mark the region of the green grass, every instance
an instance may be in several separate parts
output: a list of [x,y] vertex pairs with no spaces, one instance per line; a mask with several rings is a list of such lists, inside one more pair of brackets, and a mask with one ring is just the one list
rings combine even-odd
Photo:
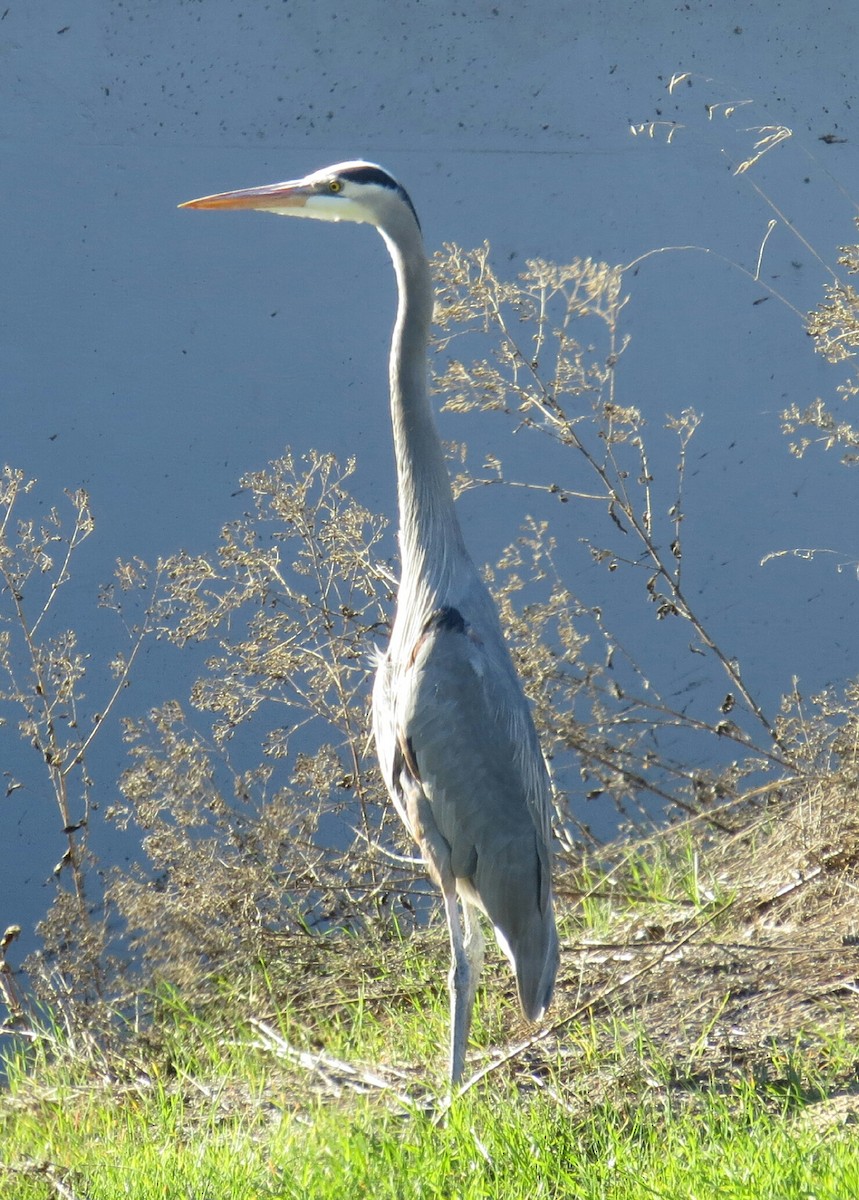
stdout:
[[618,933],[618,919],[623,913],[641,924],[650,920],[656,925],[687,917],[694,912],[702,915],[729,904],[734,892],[712,869],[693,838],[679,833],[670,843],[668,839],[650,839],[638,846],[621,846],[613,866],[585,861],[570,875],[569,882],[578,900],[577,915],[591,938],[615,938]]
[[[538,1076],[494,1074],[443,1111],[444,1006],[414,1013],[397,1031],[401,1051],[436,1066],[437,1104],[405,1110],[386,1094],[316,1093],[318,1080],[264,1046],[242,1014],[261,1006],[268,983],[263,977],[197,1012],[169,993],[159,1002],[154,1030],[113,1062],[104,1057],[98,1068],[63,1044],[60,1034],[10,1061],[8,1098],[0,1104],[0,1196],[5,1200],[94,1200],[182,1198],[193,1200],[329,1197],[418,1198],[555,1197],[601,1200],[716,1197],[738,1200],[842,1200],[859,1194],[859,1140],[849,1126],[826,1128],[808,1118],[810,1104],[850,1076],[856,1049],[835,1035],[812,1051],[799,1043],[773,1053],[754,1075],[677,1086],[672,1065],[634,1024],[617,1019],[572,1028],[555,1060],[543,1065]],[[266,1018],[291,1045],[323,1043],[327,1053],[369,1063],[390,1056],[393,1012],[373,999],[378,977],[345,987],[351,1003],[334,1013],[269,1012]],[[419,1076],[403,1087],[425,1096]],[[416,956],[414,970],[427,968]]]
[[[842,1200],[859,1196],[859,1138],[848,1120],[859,1114],[857,1032],[852,992],[828,987],[815,958],[775,957],[756,941],[738,950],[744,926],[731,927],[731,895],[701,863],[693,845],[626,855],[602,878],[583,869],[572,890],[592,894],[560,922],[564,949],[552,1035],[447,1103],[445,1080],[448,1029],[447,936],[440,920],[411,933],[370,925],[361,933],[286,937],[277,960],[184,994],[163,986],[151,1000],[149,1021],[119,1031],[64,1033],[61,1022],[7,1057],[8,1087],[0,1096],[0,1200],[330,1200],[366,1196],[378,1200],[574,1197],[579,1200]],[[471,1037],[474,1070],[527,1033],[516,1016],[511,975],[496,953],[489,956]],[[820,991],[820,1003],[779,1007],[779,990],[792,974],[803,998]],[[701,934],[698,959],[689,931]],[[751,960],[762,975],[739,968]],[[308,1056],[326,1055],[322,1069]]]
[[[159,1084],[144,1094],[111,1095],[109,1089],[85,1096],[64,1090],[34,1113],[18,1117],[5,1139],[6,1163],[50,1163],[72,1193],[89,1198],[220,1197],[253,1200],[265,1197],[483,1197],[647,1198],[711,1196],[771,1200],[841,1200],[859,1194],[859,1147],[849,1128],[825,1136],[793,1115],[771,1110],[751,1087],[727,1098],[711,1093],[691,1108],[598,1106],[583,1119],[575,1119],[548,1093],[523,1095],[511,1087],[466,1097],[451,1107],[446,1121],[436,1126],[425,1114],[395,1115],[367,1099],[343,1107],[314,1100],[298,1111],[240,1088],[241,1098],[231,1096],[236,1077],[197,1081],[204,1090],[196,1098]],[[40,1200],[57,1194],[49,1177],[23,1169],[7,1176],[0,1194],[18,1200]]]

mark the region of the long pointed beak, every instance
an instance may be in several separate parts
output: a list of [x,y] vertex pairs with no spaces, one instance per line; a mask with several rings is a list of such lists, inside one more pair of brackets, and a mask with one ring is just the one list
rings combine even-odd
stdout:
[[274,212],[288,212],[305,206],[308,198],[313,192],[312,188],[300,181],[290,181],[281,183],[221,193],[187,201],[177,207],[182,208],[207,209],[228,209],[233,210],[244,209]]

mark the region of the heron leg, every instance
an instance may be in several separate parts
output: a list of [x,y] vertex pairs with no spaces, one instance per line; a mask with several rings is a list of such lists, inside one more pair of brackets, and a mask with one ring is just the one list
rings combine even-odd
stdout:
[[476,991],[483,963],[484,941],[476,908],[463,902],[463,917],[461,921],[455,885],[451,884],[442,890],[451,946],[452,963],[449,975],[449,985],[451,1020],[450,1065],[450,1084],[454,1087],[462,1077]]
[[466,952],[455,887],[452,883],[444,891],[443,896],[451,947],[451,966],[448,979],[451,1020],[450,1051],[450,1082],[452,1087],[458,1083],[462,1076],[471,1017],[471,1004],[474,989],[471,980],[471,964]]
[[485,942],[479,919],[479,911],[477,907],[462,899],[464,934],[464,948],[469,963],[470,975],[469,1013],[472,1011],[476,993],[483,967]]
[[[451,948],[451,969],[448,977],[451,1019],[450,1064],[450,1083],[453,1088],[462,1076],[476,990],[483,963],[484,938],[480,927],[477,907],[462,897],[463,914],[461,918],[456,881],[450,862],[450,847],[439,831],[424,793],[419,784],[404,773],[404,803],[408,827],[419,846],[431,876],[442,892]],[[406,751],[413,754],[411,747],[407,745]]]

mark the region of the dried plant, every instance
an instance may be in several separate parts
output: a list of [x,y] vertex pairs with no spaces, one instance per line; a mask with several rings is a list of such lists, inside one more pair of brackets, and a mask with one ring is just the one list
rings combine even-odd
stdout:
[[[667,419],[666,427],[676,439],[676,471],[672,481],[655,479],[646,445],[646,422],[637,408],[619,402],[617,378],[626,341],[620,323],[625,302],[623,269],[582,259],[563,267],[532,261],[516,282],[497,279],[485,246],[468,254],[451,246],[435,261],[440,285],[438,352],[443,358],[469,332],[488,336],[489,354],[472,361],[450,360],[437,372],[436,387],[450,397],[444,407],[457,412],[480,410],[505,415],[518,428],[550,439],[573,452],[570,474],[582,463],[593,487],[587,491],[557,482],[508,480],[497,457],[487,461],[481,474],[462,472],[456,480],[459,490],[483,486],[526,486],[564,503],[574,497],[597,506],[586,538],[592,559],[612,572],[623,569],[636,574],[658,620],[678,619],[693,630],[693,651],[711,655],[726,675],[730,691],[713,704],[722,713],[711,723],[697,722],[660,701],[659,681],[646,676],[604,625],[599,607],[572,599],[554,562],[556,548],[545,524],[533,523],[523,542],[532,558],[533,578],[550,580],[549,594],[563,599],[564,621],[578,623],[580,644],[589,626],[602,643],[574,688],[588,687],[590,712],[572,724],[576,707],[570,684],[582,655],[569,658],[570,634],[554,630],[554,697],[542,719],[546,730],[564,730],[563,741],[575,748],[587,772],[619,801],[649,793],[689,811],[697,811],[699,798],[731,794],[741,774],[752,768],[792,769],[789,749],[747,686],[736,660],[715,640],[689,598],[683,575],[684,482],[688,447],[700,420],[691,408]],[[742,747],[738,760],[726,768],[730,780],[706,780],[687,764],[672,764],[659,755],[656,731],[667,726],[693,728]],[[532,639],[550,611],[539,606],[527,610]],[[619,660],[625,657],[634,688],[617,682]],[[519,663],[526,679],[539,658],[533,648]]]
[[[859,291],[845,280],[833,275],[833,281],[825,286],[825,299],[808,317],[806,330],[814,340],[816,349],[829,363],[846,366],[850,374],[836,387],[837,403],[835,410],[819,397],[803,409],[795,403],[782,413],[784,432],[795,439],[790,444],[791,452],[800,458],[813,443],[828,450],[837,447],[842,451],[842,462],[851,466],[859,462],[859,428],[853,419],[847,419],[842,414],[846,405],[859,394]],[[838,262],[850,276],[859,273],[859,245],[842,246]],[[797,435],[801,429],[816,430],[817,436]]]
[[[358,505],[346,489],[354,466],[314,452],[301,460],[290,453],[242,483],[255,502],[251,513],[224,529],[217,559],[180,555],[161,565],[164,588],[157,612],[162,634],[176,643],[210,645],[205,673],[192,688],[190,705],[167,701],[146,720],[126,723],[133,764],[123,777],[124,819],[142,826],[148,866],[112,880],[110,895],[132,930],[132,945],[157,973],[189,988],[197,978],[274,952],[283,939],[304,930],[414,912],[427,888],[421,867],[408,857],[399,824],[390,818],[370,741],[368,703],[375,646],[385,640],[394,587],[393,568],[378,561],[385,522]],[[646,455],[644,419],[616,397],[616,367],[625,346],[620,320],[624,302],[621,269],[584,261],[562,268],[534,262],[519,281],[501,281],[493,272],[486,247],[470,254],[451,246],[438,260],[440,356],[471,330],[484,340],[488,353],[476,362],[446,361],[436,380],[454,410],[497,412],[573,451],[595,480],[588,498],[604,515],[603,538],[593,534],[589,554],[608,569],[634,572],[657,620],[681,620],[727,672],[739,701],[722,703],[717,722],[709,725],[671,709],[606,626],[598,609],[573,595],[558,564],[558,545],[547,521],[530,518],[489,576],[558,786],[556,822],[563,862],[577,866],[590,839],[570,799],[584,776],[590,796],[608,798],[631,819],[655,807],[723,827],[747,776],[792,770],[789,748],[749,695],[735,662],[714,642],[686,598],[682,576],[683,484],[687,446],[698,424],[692,411],[668,422],[679,449],[670,507],[663,505]],[[713,777],[660,751],[660,734],[680,727],[735,751]],[[456,487],[513,486],[496,457],[481,478],[463,470]],[[536,481],[535,493],[566,503],[573,489]],[[602,353],[584,347],[587,320],[602,328]],[[625,549],[630,534],[644,554]],[[667,530],[656,526],[666,506]],[[759,725],[759,746],[748,731]]]
[[393,580],[374,557],[385,524],[350,498],[345,485],[355,463],[340,468],[330,455],[311,453],[299,461],[290,453],[241,482],[254,499],[254,511],[223,530],[217,560],[180,555],[163,564],[165,588],[159,610],[162,633],[178,644],[209,642],[216,648],[191,694],[191,708],[209,717],[204,732],[176,701],[165,703],[145,721],[126,722],[132,765],[122,778],[126,821],[132,818],[144,831],[148,868],[113,880],[111,893],[138,935],[135,942],[160,974],[182,979],[203,967],[224,970],[231,961],[269,952],[284,931],[358,918],[383,906],[403,869],[391,847],[388,815],[370,744],[367,684],[374,638],[384,631]]
[[[114,708],[143,636],[151,631],[206,662],[186,701],[166,698],[151,714],[124,722],[130,760],[111,819],[142,830],[144,863],[108,876],[105,897],[87,896],[85,833],[92,810],[85,759],[95,733],[76,730],[83,664],[71,634],[47,636],[47,613],[68,573],[70,556],[92,527],[85,497],[74,497],[74,532],[60,537],[54,513],[43,527],[24,521],[11,539],[12,511],[29,485],[7,473],[0,550],[7,598],[0,663],[9,680],[3,699],[22,710],[21,732],[39,749],[54,786],[70,849],[60,871],[71,879],[43,930],[47,945],[39,987],[52,1004],[66,1004],[122,958],[188,990],[326,928],[413,918],[429,888],[384,797],[369,733],[369,694],[375,647],[385,642],[395,587],[395,565],[381,560],[386,523],[356,502],[347,489],[354,462],[339,466],[329,454],[284,457],[242,480],[252,510],[223,529],[217,555],[175,555],[151,573],[141,562],[124,563],[102,601],[119,609],[130,591],[146,598],[144,619],[130,627],[131,652],[114,660],[115,690],[101,712]],[[496,455],[474,470],[463,456],[455,488],[524,488],[536,509],[488,576],[556,779],[560,872],[577,871],[592,840],[582,818],[580,795],[612,802],[625,820],[671,816],[704,829],[736,829],[775,781],[843,765],[855,720],[831,700],[810,712],[796,694],[773,719],[759,706],[732,654],[713,637],[692,602],[684,565],[685,460],[699,420],[691,409],[666,420],[676,450],[674,470],[661,479],[651,465],[646,420],[621,398],[625,270],[583,259],[562,267],[535,260],[513,281],[496,275],[486,246],[469,253],[450,245],[436,260],[439,330],[436,381],[450,411],[491,414],[532,436],[550,439],[569,463],[556,479],[514,479]],[[661,698],[667,682],[651,677],[609,626],[598,600],[576,596],[561,565],[569,557],[550,521],[551,505],[573,501],[585,510],[586,553],[609,573],[625,572],[653,616],[693,653],[708,655],[727,679],[712,699],[712,721],[678,711]],[[710,772],[665,750],[678,730],[710,743]],[[35,581],[45,578],[48,590],[30,617]],[[65,557],[53,568],[51,549],[61,543]]]
[[[705,246],[667,246],[643,255],[690,250],[714,256],[750,280],[801,320],[819,353],[831,364],[846,366],[848,373],[836,388],[834,405],[819,397],[809,404],[791,403],[781,414],[783,432],[790,438],[790,453],[801,458],[811,446],[841,450],[843,463],[853,466],[859,459],[859,428],[846,407],[859,393],[857,354],[859,347],[859,294],[848,278],[859,272],[859,245],[841,246],[837,264],[841,272],[832,267],[756,178],[760,163],[779,148],[794,141],[794,130],[783,123],[740,123],[754,118],[754,99],[736,95],[733,84],[683,70],[672,75],[665,88],[667,95],[658,107],[662,114],[667,100],[678,116],[634,122],[629,129],[632,135],[667,143],[684,139],[715,148],[735,177],[742,177],[771,215],[759,247],[754,272]],[[810,314],[803,314],[761,269],[770,236],[778,226],[786,230],[830,278],[824,286],[824,299]],[[687,103],[700,87],[708,98],[702,107]],[[800,145],[804,157],[815,162],[816,156],[807,145]],[[842,139],[826,134],[818,140],[830,144]],[[836,183],[840,190],[847,195],[847,189]]]
[[[0,582],[3,599],[0,618],[0,724],[13,723],[22,740],[36,752],[44,767],[66,848],[52,870],[56,891],[42,928],[44,951],[39,969],[54,978],[50,990],[61,998],[73,991],[78,999],[96,997],[101,989],[107,933],[97,868],[87,844],[94,811],[93,784],[87,765],[92,746],[120,699],[141,645],[150,629],[146,612],[138,625],[124,625],[125,650],[116,652],[108,665],[111,682],[99,707],[84,690],[90,657],[74,631],[63,624],[60,597],[70,580],[74,557],[95,527],[86,492],[66,492],[71,518],[52,507],[46,515],[34,516],[34,482],[7,465],[0,476]],[[123,615],[122,590],[107,589],[100,598],[102,606]],[[14,985],[5,998],[14,1025],[25,1015]],[[6,980],[11,979],[5,953],[15,934],[4,939],[2,967]],[[6,795],[23,786],[9,775]],[[126,579],[125,590],[136,589],[141,581]]]

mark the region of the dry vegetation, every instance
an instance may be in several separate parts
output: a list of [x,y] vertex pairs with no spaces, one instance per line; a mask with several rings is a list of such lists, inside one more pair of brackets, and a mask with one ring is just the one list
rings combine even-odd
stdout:
[[[587,473],[602,520],[588,547],[594,561],[636,579],[655,620],[669,621],[725,674],[711,722],[672,710],[603,624],[601,613],[569,591],[547,521],[529,521],[491,577],[557,782],[558,889],[563,920],[563,958],[553,1023],[533,1036],[517,1027],[513,1004],[487,1008],[474,1065],[545,1084],[543,1065],[569,1064],[567,1104],[648,1087],[685,1089],[763,1072],[776,1081],[797,1040],[824,1048],[836,1031],[859,1042],[859,691],[786,701],[778,715],[763,712],[729,651],[714,639],[688,597],[682,572],[685,455],[698,421],[690,410],[668,420],[677,446],[677,469],[668,481],[653,479],[640,412],[619,402],[616,370],[622,350],[623,271],[584,260],[563,268],[535,262],[513,283],[495,277],[485,248],[468,255],[451,246],[438,261],[442,360],[456,337],[473,330],[488,347],[484,356],[445,363],[439,381],[453,408],[490,410],[568,450]],[[0,979],[10,1033],[44,1038],[46,1004],[74,1044],[116,1063],[167,1052],[145,1022],[120,1027],[142,998],[170,984],[193,1006],[247,982],[247,1028],[321,1087],[415,1086],[425,1064],[396,1062],[396,1047],[360,1068],[326,1059],[314,1041],[322,1020],[354,1020],[356,997],[381,1021],[395,1022],[444,991],[445,940],[438,926],[425,927],[427,884],[384,800],[369,740],[367,686],[371,645],[385,638],[394,585],[393,567],[379,560],[385,524],[349,496],[349,473],[326,455],[286,456],[243,481],[255,508],[223,532],[217,557],[177,556],[151,572],[141,563],[124,564],[103,601],[125,614],[130,647],[112,662],[116,685],[102,711],[110,713],[144,636],[206,644],[210,658],[187,703],[171,700],[125,727],[131,761],[109,818],[139,829],[145,858],[140,867],[101,878],[85,841],[93,813],[85,761],[101,722],[80,733],[85,661],[52,612],[91,522],[85,498],[76,495],[71,533],[56,514],[41,525],[19,511],[28,491],[23,476],[8,472],[2,499],[4,705],[45,762],[68,841],[52,910],[42,925],[45,949],[30,962],[26,979],[12,969],[14,930],[0,943]],[[833,344],[855,354],[856,306],[846,289],[815,314],[810,331],[831,358]],[[580,793],[616,805],[628,829],[619,842],[600,846],[575,816]],[[680,729],[722,764],[706,772],[661,753],[662,733]],[[458,477],[458,488],[512,484],[496,459]],[[306,1014],[302,1037],[292,1046],[270,1025],[279,1006]],[[528,485],[552,502],[570,502],[573,492],[546,481]],[[644,835],[633,819],[657,807],[664,827]],[[833,1076],[846,1093],[853,1085],[855,1062],[843,1062]],[[490,972],[490,993],[511,992],[501,970]],[[851,446],[854,432],[841,420],[831,442]]]

